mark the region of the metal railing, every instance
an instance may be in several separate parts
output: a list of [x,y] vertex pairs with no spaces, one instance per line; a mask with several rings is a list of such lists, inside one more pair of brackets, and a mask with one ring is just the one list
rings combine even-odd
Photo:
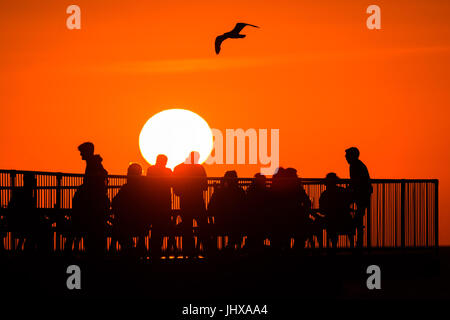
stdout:
[[[373,190],[370,205],[364,218],[365,231],[364,238],[364,247],[371,248],[377,248],[438,247],[439,242],[438,225],[438,180],[434,179],[372,179]],[[9,170],[0,170],[0,206],[5,210],[10,200],[12,190],[23,185],[23,174],[33,174],[37,181],[36,193],[37,197],[37,207],[58,210],[62,212],[72,207],[72,199],[77,187],[83,182],[83,175],[66,173],[29,171]],[[301,182],[312,202],[313,207],[317,208],[320,195],[325,189],[325,179],[319,179],[301,178]],[[120,175],[108,175],[108,196],[111,201],[126,181],[126,176]],[[220,178],[208,178],[208,188],[204,195],[207,205],[214,189],[214,185],[220,183]],[[239,184],[245,190],[253,179],[249,178],[239,178]],[[179,209],[179,198],[172,194],[172,209]],[[344,236],[340,236],[338,247],[348,247],[348,241]],[[58,248],[63,236],[55,231],[55,248]],[[11,235],[6,229],[7,235],[3,240],[8,248],[11,244]],[[341,180],[342,186],[348,184],[349,180]],[[271,178],[267,182],[271,184]]]

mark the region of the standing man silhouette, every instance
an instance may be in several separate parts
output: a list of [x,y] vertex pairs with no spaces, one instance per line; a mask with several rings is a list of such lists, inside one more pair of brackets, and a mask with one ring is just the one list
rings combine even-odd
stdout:
[[357,247],[361,248],[363,244],[363,231],[364,233],[363,219],[367,209],[370,204],[370,198],[373,191],[368,170],[366,166],[359,158],[360,153],[357,147],[352,147],[345,150],[346,153],[345,157],[350,166],[350,190],[352,193],[353,199],[356,204],[355,221],[357,232],[357,241],[356,243]]
[[80,232],[85,232],[87,236],[87,252],[92,257],[102,254],[105,248],[106,216],[110,204],[107,195],[107,171],[103,168],[101,155],[94,154],[94,145],[90,142],[85,142],[78,147],[82,160],[86,161],[86,168],[83,183],[77,190],[73,199],[73,209],[72,222],[75,229]]
[[171,209],[171,186],[172,170],[166,167],[168,159],[166,155],[161,154],[157,156],[155,165],[151,166],[147,169],[147,177],[152,178],[156,184],[157,194],[159,209],[165,211],[160,214],[164,214],[169,217]]
[[173,176],[174,180],[173,186],[175,194],[180,197],[180,214],[182,219],[183,239],[183,246],[188,255],[192,255],[195,247],[195,241],[192,234],[193,229],[193,220],[196,220],[199,231],[199,238],[204,238],[202,234],[207,226],[207,219],[206,210],[203,193],[207,188],[207,176],[204,167],[198,163],[199,157],[199,152],[192,151],[187,159],[182,163],[174,168]]
[[171,197],[172,177],[172,170],[166,167],[168,160],[167,156],[163,154],[158,154],[155,165],[149,167],[147,171],[148,184],[149,197],[153,198],[153,214],[151,214],[152,218],[151,245],[152,254],[160,254],[160,249],[163,244],[163,236],[168,235],[167,251],[171,249],[175,250],[176,246],[175,239],[171,234],[175,226],[176,217],[172,217],[172,201]]

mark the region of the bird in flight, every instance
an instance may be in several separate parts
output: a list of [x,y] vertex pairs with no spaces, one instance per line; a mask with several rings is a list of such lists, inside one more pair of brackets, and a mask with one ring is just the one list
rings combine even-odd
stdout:
[[233,39],[239,38],[243,38],[247,36],[243,34],[240,34],[241,30],[246,26],[250,26],[252,27],[259,28],[258,26],[245,23],[237,23],[234,28],[234,29],[230,31],[216,37],[215,42],[215,51],[218,55],[221,49],[221,45],[223,41],[229,38],[235,38]]

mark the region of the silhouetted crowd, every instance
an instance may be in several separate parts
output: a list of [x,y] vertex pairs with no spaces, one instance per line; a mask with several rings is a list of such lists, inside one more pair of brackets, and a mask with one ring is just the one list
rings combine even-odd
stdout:
[[[326,186],[319,199],[319,208],[314,209],[295,168],[279,168],[270,181],[258,172],[246,190],[241,186],[236,171],[227,171],[219,183],[214,185],[212,194],[207,206],[205,202],[205,192],[208,188],[206,170],[198,163],[199,153],[191,152],[185,162],[175,167],[173,171],[166,167],[168,158],[164,155],[157,156],[155,165],[149,167],[145,177],[141,166],[136,163],[129,164],[126,182],[110,202],[108,195],[108,173],[103,167],[101,157],[94,153],[94,145],[88,141],[78,147],[81,157],[87,163],[83,183],[78,187],[72,200],[65,248],[69,253],[78,248],[81,240],[89,255],[100,256],[105,252],[107,235],[112,238],[111,248],[119,248],[126,255],[160,257],[164,240],[167,250],[174,252],[181,249],[183,255],[192,256],[200,252],[204,255],[238,251],[252,253],[267,250],[285,251],[319,246],[324,247],[323,230],[326,230],[327,240],[333,249],[337,246],[339,234],[347,236],[351,247],[355,246],[354,239],[356,234],[356,247],[362,247],[364,230],[363,218],[370,203],[372,188],[367,168],[359,158],[359,150],[353,147],[346,150],[346,159],[350,166],[350,184],[346,187],[342,187],[338,176],[334,173],[326,174]],[[13,190],[6,218],[8,229],[13,232],[20,248],[45,251],[50,248],[52,240],[50,218],[36,213],[36,177],[25,173],[23,186]],[[179,196],[179,210],[173,210],[172,195]],[[220,252],[217,245],[219,237],[222,242]]]

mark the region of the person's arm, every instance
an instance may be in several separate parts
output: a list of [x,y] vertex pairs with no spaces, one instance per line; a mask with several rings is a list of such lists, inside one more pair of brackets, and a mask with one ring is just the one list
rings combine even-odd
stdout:
[[326,205],[326,193],[324,192],[323,191],[319,199],[319,212],[324,215],[325,215],[327,210]]
[[215,217],[217,213],[218,209],[218,200],[217,198],[218,196],[216,192],[215,191],[212,195],[210,200],[208,204],[207,212],[207,216],[210,217]]
[[309,197],[306,192],[302,187],[300,190],[300,193],[301,201],[304,207],[307,211],[310,211],[311,209],[312,203]]
[[203,166],[199,167],[201,168],[201,187],[203,191],[207,190],[208,187],[207,176],[206,172]]
[[179,173],[179,171],[178,167],[175,167],[174,170],[171,175],[171,184],[175,195],[179,196],[181,195],[180,186],[182,182],[181,180],[180,182],[181,176]]
[[167,172],[167,174],[165,178],[166,180],[166,184],[168,188],[173,187],[173,171],[170,169],[168,169]]

